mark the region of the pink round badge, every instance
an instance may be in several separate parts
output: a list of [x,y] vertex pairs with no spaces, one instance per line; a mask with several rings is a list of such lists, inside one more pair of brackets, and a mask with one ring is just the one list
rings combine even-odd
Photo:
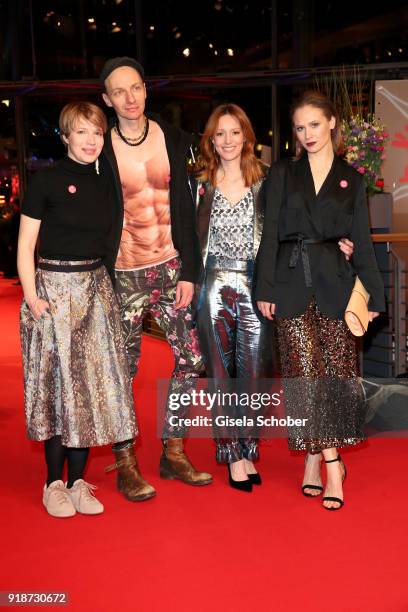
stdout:
[[344,189],[344,188],[348,187],[348,183],[347,180],[341,180],[340,183],[340,187]]
[[69,193],[73,194],[76,193],[77,189],[75,185],[72,184],[68,186],[68,189]]
[[204,187],[200,187],[199,192],[198,190],[199,195],[204,195],[205,191]]

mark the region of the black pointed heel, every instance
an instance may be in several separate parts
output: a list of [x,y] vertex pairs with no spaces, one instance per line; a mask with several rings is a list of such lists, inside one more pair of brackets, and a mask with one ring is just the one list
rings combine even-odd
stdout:
[[254,473],[256,474],[248,474],[248,478],[251,484],[254,485],[260,485],[262,484],[262,480],[260,474],[258,473]]
[[[337,497],[327,496],[322,498],[323,507],[327,510],[334,511],[341,509],[344,505],[344,500]],[[344,472],[342,478],[342,483],[343,483],[347,475],[346,467],[344,463],[341,458],[340,454],[338,454],[337,458],[330,460],[325,460],[325,464],[326,463],[340,462],[343,468]],[[335,502],[340,505],[336,507],[328,507],[324,506],[324,501],[331,501]]]
[[248,492],[252,492],[252,484],[250,480],[238,481],[237,481],[232,478],[230,464],[226,464],[228,465],[229,479],[229,485],[233,488],[241,491]]
[[[302,494],[307,497],[318,497],[323,491],[323,486],[319,485],[305,484],[301,487]],[[319,494],[315,495],[306,492],[305,489],[310,489],[319,491]],[[307,462],[307,460],[310,453],[308,453],[305,458],[305,465]]]

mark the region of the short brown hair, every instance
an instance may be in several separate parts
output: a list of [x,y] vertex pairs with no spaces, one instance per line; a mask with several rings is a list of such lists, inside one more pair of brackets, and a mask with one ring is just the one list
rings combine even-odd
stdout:
[[[293,118],[296,111],[305,106],[311,106],[320,109],[328,121],[333,117],[335,118],[335,126],[331,131],[331,138],[334,152],[337,153],[341,152],[342,144],[342,139],[340,119],[339,114],[334,104],[327,96],[316,90],[308,90],[303,93],[298,100],[293,103],[290,110],[290,116],[293,124]],[[293,134],[296,158],[299,158],[304,153],[304,149],[300,144],[296,137],[295,129],[293,126]]]
[[198,180],[209,181],[214,187],[216,180],[216,175],[219,164],[219,159],[214,149],[212,140],[216,131],[219,120],[223,115],[230,115],[239,121],[244,137],[244,142],[241,157],[241,170],[246,187],[251,186],[259,180],[264,174],[260,160],[258,160],[254,152],[254,148],[256,140],[254,131],[251,123],[247,115],[243,109],[235,104],[224,104],[216,107],[208,119],[201,139],[200,146],[201,155],[198,165]]
[[107,130],[107,121],[104,111],[96,105],[90,102],[81,101],[79,102],[73,102],[64,106],[60,114],[59,121],[60,134],[67,137],[74,128],[79,119],[85,119],[101,129],[105,134]]

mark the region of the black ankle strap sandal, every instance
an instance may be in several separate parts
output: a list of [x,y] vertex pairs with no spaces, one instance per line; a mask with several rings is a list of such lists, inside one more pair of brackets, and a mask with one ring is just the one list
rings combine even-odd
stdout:
[[[303,486],[302,484],[301,490],[303,495],[309,497],[318,497],[323,490],[323,486],[319,485],[308,484],[304,484]],[[306,492],[305,489],[307,489],[316,490],[320,492],[316,495],[311,494]],[[305,464],[307,463],[308,457],[311,454],[320,454],[318,453],[312,453],[308,452],[305,458]]]
[[[344,501],[338,497],[326,496],[322,498],[323,507],[328,510],[333,511],[338,510],[344,506]],[[347,473],[345,465],[341,458],[339,453],[336,458],[331,460],[325,460],[326,465],[328,463],[339,462],[342,464],[344,471],[342,478],[342,483],[345,480]],[[340,505],[336,507],[328,507],[324,505],[324,501],[331,501],[335,502]]]
[[323,486],[317,485],[306,484],[302,486],[302,494],[308,497],[315,497],[318,495],[314,495],[305,491],[305,489],[317,490],[321,492],[323,491]]

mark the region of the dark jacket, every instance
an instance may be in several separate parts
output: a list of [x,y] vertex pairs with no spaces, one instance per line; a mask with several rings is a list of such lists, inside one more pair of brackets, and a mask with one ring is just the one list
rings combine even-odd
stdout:
[[[195,214],[194,205],[188,184],[187,173],[187,158],[191,140],[189,135],[180,129],[169,124],[156,115],[147,113],[147,116],[157,122],[163,131],[170,165],[170,209],[172,241],[181,258],[181,271],[180,280],[196,282],[198,278],[201,263],[195,227]],[[122,233],[124,214],[123,195],[118,167],[112,144],[111,131],[109,130],[105,137],[105,144],[100,160],[101,172],[105,172],[111,177],[115,187],[117,207],[117,217],[111,240],[112,247],[104,262],[112,278],[114,277],[114,267],[118,252]]]
[[[332,167],[317,196],[307,155],[298,160],[283,160],[274,164],[265,182],[263,191],[266,201],[264,229],[258,255],[255,299],[276,304],[275,315],[285,317],[297,317],[304,313],[314,294],[321,313],[331,318],[342,319],[357,275],[370,295],[369,310],[382,312],[385,308],[383,283],[376,261],[371,238],[364,182],[360,174],[342,159],[335,157]],[[337,243],[341,237],[347,237],[354,242],[354,251],[351,263],[346,260]],[[322,241],[312,244],[302,243],[301,238],[307,240]]]

